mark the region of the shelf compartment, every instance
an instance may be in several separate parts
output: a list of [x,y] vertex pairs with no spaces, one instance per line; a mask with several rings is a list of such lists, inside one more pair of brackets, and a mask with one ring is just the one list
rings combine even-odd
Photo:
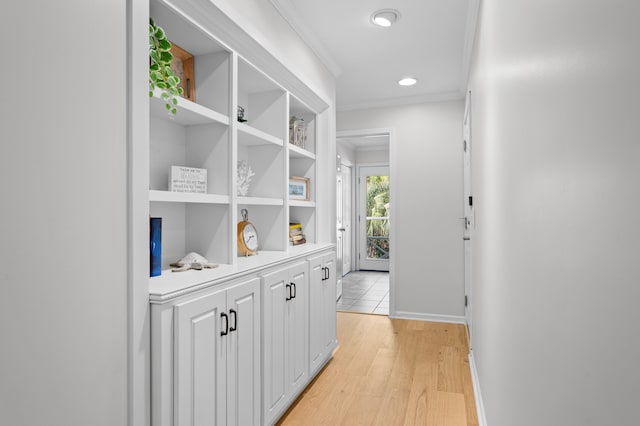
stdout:
[[313,201],[293,200],[289,200],[289,206],[294,207],[300,207],[315,208],[317,204]]
[[231,52],[201,25],[194,25],[194,20],[184,15],[182,11],[170,3],[153,1],[150,4],[150,15],[159,26],[163,28],[169,41],[193,55],[195,100],[197,104],[218,112],[227,117],[230,115],[229,107],[230,95],[230,62]]
[[238,137],[238,143],[247,146],[274,145],[282,147],[283,145],[283,140],[260,130],[243,123],[238,123],[237,128],[239,132]]
[[242,209],[247,209],[249,221],[253,223],[257,231],[258,237],[258,252],[265,250],[285,250],[287,246],[287,242],[285,232],[285,227],[287,227],[285,211],[282,204],[275,204],[271,205],[265,204],[243,204],[239,202],[237,208],[237,217],[240,221],[242,217]]
[[[289,213],[289,223],[300,223],[302,226],[302,231],[306,239],[306,244],[315,243],[316,241],[316,210],[307,205],[299,206],[290,204]],[[289,246],[293,248],[297,246]]]
[[317,156],[313,153],[305,149],[299,147],[292,144],[288,144],[290,158],[301,159],[305,159],[314,160],[315,162],[316,157]]
[[161,98],[161,89],[154,89],[154,95],[150,100],[150,111],[151,115],[158,118],[162,118],[173,121],[178,124],[185,126],[204,124],[217,123],[225,125],[229,125],[229,117],[196,103],[190,101],[181,97],[175,97],[178,101],[177,112],[175,115],[170,113],[165,107],[166,101]]
[[151,116],[150,125],[150,190],[165,191],[170,191],[169,181],[171,166],[177,166],[207,169],[207,194],[229,195],[228,179],[229,163],[229,141],[230,127],[216,123],[193,126],[183,126],[171,120],[164,120]]
[[238,205],[254,205],[259,206],[257,205],[266,206],[283,206],[284,202],[282,198],[255,197],[247,197],[239,196],[237,199]]
[[[307,136],[304,151],[312,153],[316,153],[316,113],[314,112],[302,102],[292,95],[289,95],[289,112],[288,121],[293,116],[303,119],[306,124],[307,130]],[[287,139],[289,141],[289,134]]]
[[157,190],[149,190],[149,201],[154,202],[192,203],[209,204],[230,204],[230,197],[226,195],[210,194],[165,191]]
[[150,217],[162,217],[162,270],[170,268],[169,264],[180,259],[190,252],[197,252],[213,263],[231,263],[228,251],[228,244],[232,235],[229,225],[229,205],[211,204],[160,202],[150,202]]

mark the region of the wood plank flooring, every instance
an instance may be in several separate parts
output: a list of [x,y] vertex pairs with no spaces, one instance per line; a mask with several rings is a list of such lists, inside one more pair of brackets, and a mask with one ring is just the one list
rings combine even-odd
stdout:
[[381,425],[478,426],[468,359],[468,345],[464,325],[391,319],[385,316],[338,312],[338,340],[340,345],[333,358],[280,421],[277,425]]

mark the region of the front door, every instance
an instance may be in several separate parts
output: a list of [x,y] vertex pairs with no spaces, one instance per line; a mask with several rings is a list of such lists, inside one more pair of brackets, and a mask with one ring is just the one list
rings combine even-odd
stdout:
[[359,245],[358,249],[359,269],[364,270],[389,271],[390,234],[389,218],[390,204],[389,166],[360,166],[359,171],[359,209],[358,213],[359,227]]

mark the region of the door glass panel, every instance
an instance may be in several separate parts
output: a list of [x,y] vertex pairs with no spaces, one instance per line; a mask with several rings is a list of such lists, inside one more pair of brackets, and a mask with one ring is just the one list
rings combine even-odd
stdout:
[[367,237],[367,259],[389,259],[389,211],[390,207],[389,176],[367,176],[366,181],[367,201],[366,199],[367,209],[366,225]]

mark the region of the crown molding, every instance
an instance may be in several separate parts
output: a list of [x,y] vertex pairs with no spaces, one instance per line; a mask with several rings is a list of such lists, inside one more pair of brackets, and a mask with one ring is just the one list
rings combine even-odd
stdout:
[[455,100],[461,100],[465,98],[466,87],[462,90],[439,93],[410,96],[392,98],[360,103],[343,105],[338,105],[336,109],[338,112],[355,110],[379,108],[417,104],[424,103],[439,102]]
[[315,33],[308,29],[303,23],[293,4],[290,0],[269,0],[278,12],[289,25],[301,38],[318,57],[328,70],[332,73],[334,77],[338,77],[343,71]]

